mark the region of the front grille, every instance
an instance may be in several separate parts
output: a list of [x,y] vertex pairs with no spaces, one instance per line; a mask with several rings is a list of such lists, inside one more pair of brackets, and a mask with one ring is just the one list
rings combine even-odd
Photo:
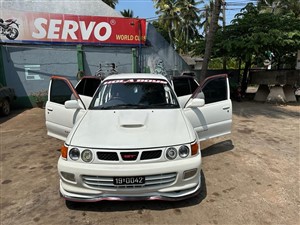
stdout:
[[153,175],[149,175],[145,176],[145,184],[127,185],[114,185],[113,182],[113,177],[100,176],[96,176],[82,175],[83,183],[90,187],[94,188],[105,189],[120,189],[141,188],[147,187],[154,188],[159,188],[166,187],[172,184],[176,180],[177,174],[175,171],[174,173],[170,173]]
[[142,152],[141,159],[142,160],[146,160],[160,158],[162,153],[162,150],[156,150],[154,151],[146,151]]
[[117,161],[119,160],[118,156],[116,152],[97,152],[97,156],[99,160],[113,161]]
[[139,152],[135,151],[125,152],[120,152],[120,153],[112,151],[97,151],[97,156],[99,160],[108,161],[118,161],[122,158],[123,161],[135,161],[139,159],[140,160],[145,160],[158,159],[160,158],[162,154],[162,150],[146,150],[141,152],[140,158],[137,156],[139,156]]

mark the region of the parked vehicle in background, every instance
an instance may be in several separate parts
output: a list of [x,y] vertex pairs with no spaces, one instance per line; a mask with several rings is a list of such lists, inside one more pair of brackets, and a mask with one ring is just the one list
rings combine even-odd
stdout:
[[9,87],[3,86],[0,82],[0,115],[5,116],[9,115],[11,110],[11,105],[14,99],[16,99],[16,97],[14,89]]
[[196,195],[201,189],[201,162],[200,141],[231,133],[232,113],[228,79],[226,75],[213,76],[209,78],[191,94],[177,97],[171,84],[164,76],[155,74],[119,74],[110,76],[104,79],[91,98],[84,93],[78,93],[83,82],[86,84],[93,83],[93,78],[89,77],[81,79],[75,89],[67,78],[56,76],[52,77],[49,86],[49,94],[45,112],[48,135],[65,141],[58,163],[58,169],[60,177],[60,192],[65,199],[73,201],[130,200],[179,200]]

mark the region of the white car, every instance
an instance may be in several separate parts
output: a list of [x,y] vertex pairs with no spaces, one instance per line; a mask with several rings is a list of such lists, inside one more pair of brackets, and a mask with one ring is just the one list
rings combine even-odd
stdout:
[[65,141],[58,163],[58,168],[60,179],[60,193],[68,201],[134,200],[177,200],[187,198],[198,194],[201,189],[201,155],[199,141],[230,133],[232,120],[232,107],[230,97],[228,78],[225,74],[208,78],[193,94],[177,97],[170,82],[163,76],[155,74],[119,74],[110,76],[103,80],[92,98],[90,93],[96,87],[81,85],[91,83],[96,78],[86,77],[76,85],[77,92],[66,78],[56,76],[51,78],[46,106],[46,124],[49,135]]

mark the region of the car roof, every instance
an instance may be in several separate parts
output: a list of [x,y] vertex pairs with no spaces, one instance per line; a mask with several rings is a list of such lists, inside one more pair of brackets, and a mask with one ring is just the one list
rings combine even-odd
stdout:
[[167,82],[167,78],[165,76],[158,74],[140,73],[120,73],[122,74],[117,74],[111,75],[105,78],[104,80],[108,80],[125,79],[159,79],[166,80]]

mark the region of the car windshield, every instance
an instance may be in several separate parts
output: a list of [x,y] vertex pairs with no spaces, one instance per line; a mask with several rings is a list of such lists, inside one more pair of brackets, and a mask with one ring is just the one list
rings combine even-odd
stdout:
[[118,80],[108,80],[103,82],[94,96],[89,109],[138,109],[161,108],[179,108],[178,102],[173,91],[167,82],[163,80],[155,79],[122,79]]

